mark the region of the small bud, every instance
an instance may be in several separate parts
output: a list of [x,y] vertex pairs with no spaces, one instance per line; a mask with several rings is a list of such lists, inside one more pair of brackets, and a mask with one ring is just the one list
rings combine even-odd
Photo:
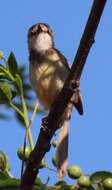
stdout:
[[107,189],[112,189],[112,178],[106,178],[103,182],[103,187]]
[[71,165],[73,166],[69,166],[67,170],[68,176],[73,179],[76,179],[80,177],[82,173],[81,168],[80,167],[76,165]]
[[89,178],[89,177],[82,175],[78,180],[78,184],[82,187],[90,187],[91,183],[91,182]]
[[24,147],[22,146],[21,145],[18,149],[17,154],[21,161],[22,160],[27,161],[30,155],[31,151],[30,147],[26,147],[25,150],[25,155],[24,152]]

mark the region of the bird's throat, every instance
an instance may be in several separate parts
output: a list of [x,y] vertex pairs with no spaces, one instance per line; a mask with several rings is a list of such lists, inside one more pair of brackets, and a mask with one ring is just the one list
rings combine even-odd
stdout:
[[37,37],[35,44],[35,48],[38,52],[45,51],[51,48],[52,48],[53,45],[51,36],[47,33],[41,32],[43,33],[40,33]]

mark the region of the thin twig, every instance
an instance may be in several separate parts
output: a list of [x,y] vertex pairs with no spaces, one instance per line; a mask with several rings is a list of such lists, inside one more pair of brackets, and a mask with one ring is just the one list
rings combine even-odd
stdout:
[[[36,103],[34,109],[34,110],[31,117],[29,121],[29,125],[27,129],[26,130],[24,138],[23,149],[23,155],[25,155],[26,143],[28,135],[28,129],[32,127],[32,124],[34,120],[39,104],[37,99],[36,101]],[[25,162],[26,161],[22,160],[21,173],[21,180],[23,175],[24,170]]]

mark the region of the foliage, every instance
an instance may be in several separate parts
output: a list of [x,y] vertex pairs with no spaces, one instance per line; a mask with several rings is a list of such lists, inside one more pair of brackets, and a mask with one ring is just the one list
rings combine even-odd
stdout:
[[[53,186],[48,186],[47,184],[43,184],[40,178],[38,176],[35,183],[35,185],[34,190],[101,190],[112,189],[112,174],[111,172],[103,171],[99,171],[87,176],[83,174],[76,180],[75,178],[74,180],[74,184],[72,185],[67,184],[67,182],[65,181],[59,181]],[[9,171],[9,169],[6,169],[6,167],[3,168],[1,164],[0,167],[0,190],[10,190],[15,189],[13,190],[18,190],[20,186],[20,179],[13,178]],[[5,159],[7,156],[7,161],[6,165],[9,165],[9,163],[7,155],[5,153],[1,152],[0,159],[1,157],[1,156],[5,156],[4,158],[6,163],[6,159]],[[73,166],[73,168],[75,167],[77,166]],[[43,166],[46,167],[46,165]],[[3,159],[2,161],[4,162]]]
[[[13,109],[17,120],[25,127],[28,134],[29,142],[30,147],[26,147],[25,153],[24,151],[24,147],[23,146],[18,149],[18,157],[26,163],[29,157],[30,152],[32,151],[34,146],[31,131],[29,127],[29,121],[28,116],[27,114],[29,110],[31,111],[33,110],[32,103],[32,97],[31,88],[28,82],[28,79],[26,73],[25,74],[26,69],[24,65],[20,66],[18,66],[14,53],[11,52],[7,60],[5,57],[2,51],[0,51],[0,57],[1,61],[0,68],[0,106],[4,105],[9,109]],[[72,165],[74,166],[69,166],[67,171],[68,173],[68,177],[73,179],[72,180],[74,181],[72,185],[68,184],[64,181],[59,181],[53,186],[48,186],[48,183],[44,184],[39,177],[37,177],[34,188],[36,190],[47,190],[45,189],[52,190],[99,190],[112,189],[112,173],[107,171],[98,171],[94,173],[89,175],[85,175],[82,171],[79,166]],[[10,172],[10,166],[9,162],[8,157],[3,151],[0,151],[0,190],[19,190],[20,184],[20,179],[18,179],[14,178]],[[40,166],[40,169],[47,168],[51,170],[55,170],[53,169],[48,167],[48,166],[45,160],[43,159]],[[0,119],[9,119],[8,115],[6,115],[2,113],[0,113]],[[55,168],[56,166],[56,156],[52,156],[52,163]],[[52,145],[55,149],[56,145],[56,141],[52,143]],[[38,111],[41,112],[40,108]]]

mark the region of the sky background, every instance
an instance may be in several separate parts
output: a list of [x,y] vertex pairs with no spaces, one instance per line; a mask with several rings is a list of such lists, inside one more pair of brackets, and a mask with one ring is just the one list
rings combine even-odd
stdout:
[[[99,25],[95,39],[95,43],[92,47],[87,60],[81,80],[81,88],[84,105],[84,116],[79,116],[75,110],[73,112],[72,118],[70,122],[69,159],[69,163],[80,165],[84,173],[91,173],[97,170],[112,170],[112,151],[111,149],[112,139],[112,90],[111,86],[112,76],[112,21],[111,17],[112,11],[112,7],[111,0],[108,0]],[[0,10],[0,46],[7,58],[11,50],[15,53],[17,60],[19,64],[26,64],[28,73],[28,60],[27,37],[28,28],[32,25],[39,22],[46,22],[51,26],[54,32],[55,42],[56,48],[60,49],[68,59],[69,63],[72,63],[78,47],[89,13],[93,1],[90,0],[86,1],[78,0],[74,1],[74,0],[69,1],[61,0],[54,1],[50,0],[45,1],[43,0],[22,0],[18,1],[12,0],[9,1],[1,0],[0,5],[1,9]],[[14,176],[19,177],[20,175],[20,169],[21,163],[17,157],[17,148],[23,143],[24,131],[22,127],[15,121],[13,112],[11,112],[12,121],[0,121],[0,149],[5,151],[9,156],[11,167],[11,171]],[[50,183],[56,182],[56,174],[45,169],[41,174],[44,183],[49,175],[50,177]],[[38,134],[41,118],[38,114],[33,125],[33,134],[35,141]],[[47,155],[49,164],[51,163],[50,159],[53,149]],[[2,106],[0,112],[3,108]]]

